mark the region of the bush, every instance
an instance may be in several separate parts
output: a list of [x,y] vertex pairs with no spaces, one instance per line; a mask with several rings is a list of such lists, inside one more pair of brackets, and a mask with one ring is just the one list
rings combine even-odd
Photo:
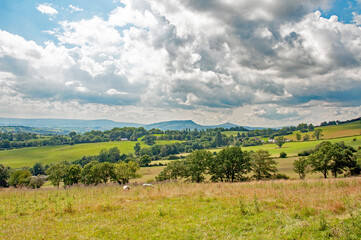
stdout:
[[45,173],[45,169],[42,163],[38,162],[36,163],[35,163],[31,169],[32,176],[33,175],[35,176],[40,175],[44,175]]
[[10,172],[8,167],[6,167],[1,164],[0,165],[0,187],[8,187],[8,183],[7,180],[10,176]]
[[280,154],[280,158],[286,158],[287,156],[288,155],[284,152],[281,152]]
[[27,187],[29,184],[31,176],[31,174],[29,170],[18,170],[14,172],[13,172],[10,177],[9,181],[9,185],[11,186],[18,187]]
[[174,155],[170,155],[169,157],[168,155],[168,160],[177,160],[181,158],[179,157]]
[[41,187],[45,182],[46,177],[41,175],[37,175],[39,176],[33,176],[31,177],[28,185],[30,188],[37,189]]
[[290,177],[285,174],[277,173],[278,174],[274,174],[271,178],[272,179],[283,179],[288,180],[289,178]]
[[309,150],[305,150],[299,153],[298,152],[298,156],[308,156],[315,152],[315,150],[311,150],[313,149]]

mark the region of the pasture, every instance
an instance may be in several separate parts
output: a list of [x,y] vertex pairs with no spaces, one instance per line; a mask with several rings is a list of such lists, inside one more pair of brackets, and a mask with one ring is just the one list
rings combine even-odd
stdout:
[[[37,162],[41,162],[45,164],[55,163],[65,161],[73,161],[82,158],[85,154],[86,156],[93,155],[98,155],[101,149],[108,149],[114,147],[118,147],[121,153],[121,154],[134,153],[134,147],[136,143],[141,143],[141,148],[145,148],[150,147],[141,141],[116,141],[114,142],[109,142],[91,143],[71,145],[65,145],[51,146],[39,147],[25,148],[10,150],[0,151],[0,164],[14,168],[30,166]],[[156,144],[161,145],[170,144],[177,141],[157,141]]]
[[4,239],[331,239],[358,239],[361,235],[361,178],[293,181],[277,181],[211,184],[169,183],[156,185],[152,188],[145,188],[133,184],[131,191],[123,191],[121,186],[112,184],[89,187],[78,186],[66,189],[41,189],[37,190],[19,189],[0,189],[0,236]]
[[[336,138],[361,135],[361,121],[355,121],[357,122],[352,122],[343,124],[327,126],[318,127],[315,129],[321,129],[324,136],[320,138],[324,140]],[[295,131],[290,135],[285,135],[284,137],[291,140],[296,141],[297,141],[296,137],[296,133],[301,135],[301,140],[307,133],[310,137],[310,139],[314,139],[312,137],[313,131],[311,132],[307,132],[303,133],[299,131]],[[223,132],[224,135],[236,137],[238,133],[242,134],[247,132],[237,131],[225,131],[227,132]],[[263,140],[268,141],[268,138],[262,138]]]
[[[266,144],[258,146],[242,147],[242,150],[249,151],[256,151],[260,149],[266,150],[270,152],[271,153],[273,157],[275,157],[279,156],[280,152],[285,152],[289,156],[297,156],[298,153],[303,151],[305,150],[312,149],[323,141],[326,141],[323,139],[314,141],[296,142],[288,142],[283,145],[280,149],[276,144]],[[356,148],[361,145],[361,136],[356,136],[352,137],[347,137],[330,139],[326,140],[334,143],[342,141],[344,141],[346,145],[352,146]],[[221,148],[216,148],[218,149],[211,149],[212,152],[217,152],[221,150]],[[356,141],[353,140],[356,139]]]
[[[337,125],[318,127],[315,129],[322,129],[322,134],[325,135],[320,138],[322,139],[330,139],[344,137],[361,135],[361,121],[356,121],[358,122],[354,122]],[[296,135],[298,132],[301,136],[302,139],[304,137],[303,136],[307,134],[312,138],[312,136],[313,132],[311,132],[301,133],[300,131],[296,131],[291,135],[286,135],[285,137],[292,140],[296,141]]]

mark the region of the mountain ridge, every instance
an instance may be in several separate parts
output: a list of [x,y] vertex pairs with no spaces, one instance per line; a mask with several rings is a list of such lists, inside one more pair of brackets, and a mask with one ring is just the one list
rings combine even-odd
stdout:
[[[55,129],[60,129],[70,131],[77,131],[84,132],[94,130],[107,130],[111,129],[115,127],[143,127],[147,129],[157,128],[162,130],[166,130],[199,129],[197,130],[212,128],[212,129],[224,127],[222,128],[240,127],[241,126],[228,122],[216,125],[202,125],[197,123],[192,120],[175,120],[158,122],[150,124],[142,124],[127,122],[121,122],[105,119],[86,120],[78,119],[69,119],[47,118],[32,118],[28,119],[24,118],[0,118],[0,126],[22,126],[42,128]],[[244,127],[247,129],[261,129],[263,128],[251,127]]]

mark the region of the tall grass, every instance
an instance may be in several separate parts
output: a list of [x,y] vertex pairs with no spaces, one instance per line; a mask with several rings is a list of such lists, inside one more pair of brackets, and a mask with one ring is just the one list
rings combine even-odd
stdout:
[[278,181],[235,183],[206,183],[202,184],[180,183],[170,183],[155,185],[154,189],[134,185],[130,191],[123,191],[119,185],[105,185],[94,187],[77,186],[67,189],[42,189],[38,190],[16,189],[0,189],[0,235],[2,239],[245,239],[359,239],[361,232],[360,226],[361,178],[295,181]]

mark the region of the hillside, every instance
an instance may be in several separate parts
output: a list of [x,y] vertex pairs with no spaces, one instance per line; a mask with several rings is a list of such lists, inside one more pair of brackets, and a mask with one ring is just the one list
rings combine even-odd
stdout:
[[170,121],[162,122],[146,125],[145,126],[146,129],[150,129],[154,128],[164,130],[175,130],[192,129],[190,130],[199,129],[197,130],[205,129],[210,128],[208,129],[221,128],[226,128],[237,127],[237,125],[230,123],[226,123],[218,125],[202,125],[198,124],[191,120],[185,120],[183,121]]
[[[0,164],[15,168],[30,166],[37,162],[41,162],[45,164],[55,163],[65,161],[73,161],[81,158],[84,156],[98,155],[101,149],[108,149],[114,147],[119,147],[121,154],[135,153],[133,148],[137,142],[125,141],[120,141],[118,142],[112,142],[90,143],[71,145],[63,145],[53,146],[37,147],[17,149],[12,150],[0,151]],[[176,141],[157,141],[157,144],[161,145],[173,143]],[[138,141],[141,145],[142,148],[150,147],[142,141]]]
[[[321,139],[328,139],[344,137],[351,136],[356,136],[361,135],[361,121],[354,121],[356,122],[352,122],[336,125],[317,127],[315,128],[317,129],[321,129],[322,131],[323,137],[322,135]],[[307,134],[312,137],[313,132],[309,132],[301,133],[300,131],[296,131],[291,135],[286,135],[285,137],[292,140],[296,141],[296,135],[297,133],[301,135],[301,138]]]

